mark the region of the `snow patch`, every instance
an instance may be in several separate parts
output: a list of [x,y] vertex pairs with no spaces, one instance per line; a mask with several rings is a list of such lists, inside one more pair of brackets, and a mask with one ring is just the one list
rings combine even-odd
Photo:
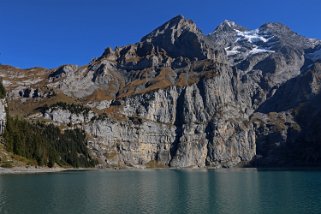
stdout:
[[229,47],[225,48],[226,54],[227,52],[227,56],[230,56],[235,55],[240,53],[241,52],[237,49],[242,48],[240,46],[236,46],[231,49],[231,47]]
[[250,49],[249,55],[252,55],[260,53],[267,53],[265,52],[269,53],[273,53],[276,52],[271,50],[260,48],[257,46],[255,46],[251,51]]
[[268,38],[263,37],[265,36],[259,35],[259,31],[258,29],[249,31],[242,31],[235,29],[234,30],[237,34],[238,37],[235,42],[242,41],[248,41],[249,43],[253,43],[260,42],[260,41],[265,43],[269,41],[272,37]]
[[[247,31],[243,31],[236,29],[232,29],[237,33],[235,43],[237,44],[241,44],[237,42],[246,42],[250,44],[246,44],[244,47],[240,47],[243,45],[237,45],[233,47],[233,45],[225,48],[225,50],[227,54],[227,56],[233,56],[241,54],[245,57],[261,53],[273,53],[276,51],[271,50],[271,46],[268,42],[275,36],[264,34],[262,34],[258,29]],[[263,45],[262,43],[268,43]]]
[[[248,55],[252,55],[260,53],[272,53],[276,52],[265,48],[263,48],[259,47],[256,43],[261,42],[266,43],[274,37],[275,36],[271,36],[269,37],[266,35],[262,35],[258,34],[260,33],[258,29],[247,31],[242,31],[235,29],[234,30],[237,34],[237,40],[236,38],[235,42],[243,41],[246,41],[250,43],[252,45],[252,49],[248,52]],[[233,51],[233,50],[234,49],[230,50]]]
[[310,38],[309,41],[309,43],[310,41],[315,48],[318,44],[321,44],[321,41],[317,39]]
[[[244,56],[254,55],[260,53],[274,53],[275,51],[258,47],[257,45],[253,45],[251,49],[247,52],[245,52],[243,51],[246,55]],[[225,50],[227,54],[227,56],[234,56],[241,53],[242,51],[239,49],[243,48],[239,46],[236,46],[232,48],[230,47],[225,48]]]

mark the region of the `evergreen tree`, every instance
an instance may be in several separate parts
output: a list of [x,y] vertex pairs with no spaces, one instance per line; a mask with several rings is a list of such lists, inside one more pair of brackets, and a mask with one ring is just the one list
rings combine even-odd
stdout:
[[93,167],[96,163],[90,156],[86,144],[86,136],[83,130],[78,129],[66,130],[62,133],[59,129],[53,125],[48,125],[40,123],[33,124],[21,119],[8,117],[6,129],[4,135],[7,149],[15,154],[37,161],[38,165],[47,165],[51,168],[56,163],[62,166],[69,165],[75,167]]
[[0,79],[0,99],[1,99],[5,98],[6,94],[6,91],[2,83],[2,79]]

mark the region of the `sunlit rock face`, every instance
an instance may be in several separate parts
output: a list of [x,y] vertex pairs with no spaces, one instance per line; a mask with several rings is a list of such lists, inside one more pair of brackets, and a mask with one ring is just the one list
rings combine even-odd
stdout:
[[7,104],[5,99],[0,99],[0,135],[2,135],[3,134],[5,129],[7,116],[6,109]]

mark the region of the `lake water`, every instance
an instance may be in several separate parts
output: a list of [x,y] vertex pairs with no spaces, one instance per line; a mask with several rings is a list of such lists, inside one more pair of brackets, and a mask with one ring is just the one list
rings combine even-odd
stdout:
[[321,213],[321,171],[279,170],[233,169],[209,170],[174,170],[125,170],[115,171],[111,170],[99,171],[82,171],[24,175],[0,175],[0,214],[38,214],[53,213],[62,214],[91,213],[95,214],[104,213],[196,213],[251,214],[268,213],[276,214],[281,213],[293,214],[298,213]]

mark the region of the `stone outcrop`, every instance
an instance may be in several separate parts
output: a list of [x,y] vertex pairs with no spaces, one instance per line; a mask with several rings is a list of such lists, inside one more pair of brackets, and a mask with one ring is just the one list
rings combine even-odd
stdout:
[[1,136],[4,132],[6,124],[7,115],[6,110],[7,104],[5,99],[0,99],[0,134]]

